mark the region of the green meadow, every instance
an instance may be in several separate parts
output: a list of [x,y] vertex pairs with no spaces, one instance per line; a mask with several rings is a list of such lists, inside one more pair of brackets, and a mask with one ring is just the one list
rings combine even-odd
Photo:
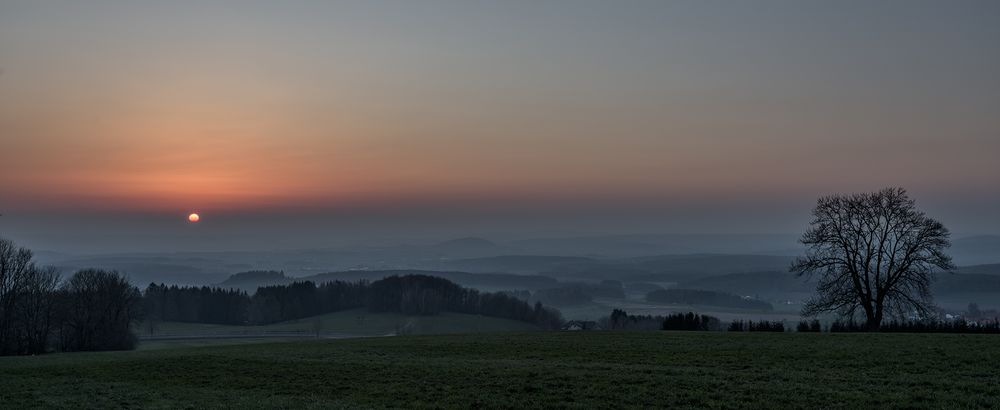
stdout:
[[609,407],[646,408],[959,408],[996,406],[1000,401],[1000,339],[993,335],[674,332],[523,332],[301,340],[207,346],[173,345],[151,350],[90,353],[59,353],[37,357],[0,357],[0,401],[4,408],[60,407],[77,408],[390,408],[397,407],[586,408]]
[[539,330],[536,326],[528,323],[506,319],[449,312],[424,316],[393,313],[370,313],[365,309],[350,309],[306,318],[263,325],[246,326],[197,323],[169,322],[154,323],[152,333],[148,322],[137,326],[135,332],[142,337],[164,337],[189,335],[198,337],[237,335],[285,334],[300,333],[304,336],[323,336],[342,337],[402,335],[517,331],[526,331]]

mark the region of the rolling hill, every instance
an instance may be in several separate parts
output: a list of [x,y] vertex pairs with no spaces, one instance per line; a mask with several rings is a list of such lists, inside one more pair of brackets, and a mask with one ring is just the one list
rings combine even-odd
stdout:
[[[740,273],[703,277],[680,283],[677,288],[711,290],[746,295],[750,295],[773,300],[804,300],[814,293],[815,281],[808,281],[804,278],[800,278],[788,272],[762,272]],[[978,266],[973,267],[961,267],[955,274],[938,274],[937,279],[930,288],[936,301],[941,302],[943,306],[954,311],[963,309],[970,302],[980,303],[983,307],[996,308],[1000,306],[1000,275],[967,272],[991,269]]]
[[811,283],[790,273],[768,271],[770,272],[759,272],[728,274],[701,278],[679,284],[678,288],[711,290],[732,293],[740,295],[758,295],[764,298],[770,298],[796,296],[811,294],[815,287],[815,283]]
[[600,263],[595,258],[543,255],[503,255],[487,257],[451,260],[439,262],[442,267],[470,272],[486,273],[491,272],[520,273],[538,273],[551,270],[566,265],[590,265]]
[[259,275],[235,274],[225,281],[220,282],[217,286],[238,288],[253,292],[258,286],[265,285],[286,284],[298,281],[311,281],[315,283],[320,283],[334,281],[342,281],[353,282],[361,280],[374,281],[390,276],[416,274],[440,277],[456,283],[462,286],[485,290],[531,290],[555,286],[559,283],[556,279],[539,275],[522,275],[503,273],[475,273],[452,271],[437,271],[406,269],[402,270],[359,270],[353,271],[331,272],[301,277],[294,277],[270,275],[263,277]]
[[498,247],[496,243],[482,238],[474,237],[466,237],[447,241],[433,245],[432,249],[447,255],[479,256],[489,254],[496,251]]
[[1000,275],[1000,264],[982,264],[984,265],[963,266],[958,269],[958,273],[980,274],[995,275]]
[[969,265],[992,264],[1000,263],[1000,236],[992,235],[982,235],[960,238],[952,240],[952,245],[948,252],[954,259],[957,264],[964,265]]

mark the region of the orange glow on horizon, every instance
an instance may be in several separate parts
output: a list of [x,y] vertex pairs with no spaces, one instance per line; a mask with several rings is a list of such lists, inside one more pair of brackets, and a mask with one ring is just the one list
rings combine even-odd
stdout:
[[188,220],[193,223],[196,222],[197,222],[201,219],[200,218],[199,214],[195,213],[191,213],[188,217]]

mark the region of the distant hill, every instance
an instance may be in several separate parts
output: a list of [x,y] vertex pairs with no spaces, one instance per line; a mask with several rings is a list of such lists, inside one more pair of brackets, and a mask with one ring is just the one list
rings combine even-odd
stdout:
[[440,243],[433,246],[435,250],[450,252],[472,252],[489,251],[497,248],[497,244],[491,241],[482,238],[474,237],[467,237],[450,240]]
[[655,282],[685,282],[709,276],[736,273],[744,273],[766,271],[785,271],[795,258],[787,256],[720,254],[694,254],[692,255],[663,255],[609,260],[589,265],[562,265],[557,270],[543,272],[546,276],[561,277],[613,278],[624,281]]
[[215,271],[210,271],[194,266],[177,263],[173,260],[164,258],[145,258],[137,257],[133,258],[119,257],[92,257],[59,261],[52,264],[65,275],[69,275],[78,270],[92,268],[114,270],[126,275],[132,283],[140,287],[144,287],[152,282],[184,285],[206,285],[224,278],[226,274]]
[[956,274],[937,274],[937,280],[930,286],[936,305],[961,311],[970,303],[977,302],[982,309],[1000,309],[1000,275],[992,274],[966,273],[961,268]]
[[316,283],[337,280],[345,281],[368,280],[377,280],[388,276],[417,274],[445,278],[462,286],[480,289],[523,290],[531,290],[554,286],[559,283],[556,279],[539,275],[522,275],[502,273],[475,273],[455,271],[401,270],[381,270],[377,271],[351,271],[326,273],[295,279],[299,280],[310,280]]
[[966,273],[959,272],[955,274],[941,274],[937,275],[937,280],[932,285],[932,292],[936,295],[940,295],[952,293],[976,293],[993,292],[997,293],[996,299],[1000,301],[1000,275],[988,274]]
[[248,271],[234,274],[221,283],[216,286],[227,288],[254,289],[261,286],[286,284],[292,282],[293,280],[280,271]]
[[270,271],[253,271],[233,275],[228,279],[216,286],[240,288],[252,293],[260,286],[284,284],[295,282],[310,281],[317,283],[336,281],[354,282],[361,280],[373,281],[392,276],[400,276],[414,274],[434,276],[450,280],[462,286],[485,290],[533,290],[557,286],[559,282],[556,279],[539,275],[521,275],[502,273],[474,273],[454,271],[409,270],[363,270],[332,272],[300,277],[289,277],[280,272]]
[[598,280],[603,279],[613,279],[627,281],[670,282],[684,281],[711,275],[747,272],[785,270],[795,258],[788,256],[722,254],[693,254],[691,255],[666,255],[613,259],[600,259],[585,257],[545,255],[509,255],[441,261],[440,265],[445,268],[470,272],[486,272],[533,273],[558,278]]
[[706,277],[679,284],[678,288],[711,290],[743,295],[758,295],[769,298],[778,296],[794,294],[812,293],[815,288],[815,282],[806,282],[805,278],[800,278],[791,273],[770,271],[764,272],[740,273]]
[[[765,272],[737,273],[705,277],[679,283],[675,288],[706,290],[724,292],[740,295],[751,295],[768,299],[786,299],[795,300],[805,298],[814,293],[815,281],[807,281],[790,273],[769,271]],[[966,303],[971,302],[979,302],[991,307],[1000,303],[1000,275],[993,274],[968,273],[964,267],[954,274],[937,274],[937,280],[930,286],[935,300]]]
[[996,275],[1000,275],[1000,263],[996,264],[986,264],[982,265],[962,266],[958,268],[958,273],[981,274]]
[[754,299],[748,299],[730,293],[704,290],[688,289],[666,289],[662,290],[655,290],[647,294],[646,300],[652,302],[674,304],[711,306],[752,310],[770,311],[774,308],[770,303]]
[[739,273],[772,270],[787,270],[795,258],[787,256],[728,254],[692,254],[690,255],[670,255],[633,258],[619,261],[620,264],[634,267],[656,273],[693,273],[706,274]]
[[444,267],[471,272],[496,272],[519,273],[537,273],[552,270],[563,265],[588,265],[598,263],[595,259],[584,257],[536,255],[504,255],[488,257],[461,259],[441,262]]
[[994,264],[1000,263],[1000,236],[990,235],[983,235],[961,238],[952,240],[952,247],[947,251],[954,259],[956,264],[963,265]]
[[635,235],[604,235],[594,236],[529,239],[511,242],[508,246],[519,249],[525,253],[536,254],[569,255],[614,258],[661,254],[687,254],[704,253],[793,255],[798,253],[797,235],[773,234],[639,234]]

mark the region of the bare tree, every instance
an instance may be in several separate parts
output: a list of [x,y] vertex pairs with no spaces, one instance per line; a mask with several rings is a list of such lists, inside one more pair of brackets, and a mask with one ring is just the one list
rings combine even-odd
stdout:
[[937,271],[949,271],[955,268],[944,249],[950,246],[948,230],[940,223],[916,209],[915,203],[902,188],[888,188],[877,192],[846,195],[836,195],[820,198],[813,212],[814,219],[801,241],[807,248],[806,256],[798,259],[790,269],[800,276],[818,276],[817,295],[805,304],[802,315],[811,316],[824,312],[834,312],[851,319],[863,313],[868,329],[877,330],[886,316],[903,317],[911,315],[926,319],[932,311],[933,305],[929,287]]
[[0,238],[0,355],[16,353],[19,349],[18,342],[18,323],[19,299],[25,291],[28,276],[33,267],[32,261],[33,255],[30,250],[18,246],[12,241]]
[[54,296],[58,286],[60,276],[57,268],[51,267],[39,267],[32,264],[27,271],[24,280],[25,285],[17,303],[18,331],[18,344],[21,350],[20,354],[38,354],[46,352],[50,335],[54,325],[56,303]]
[[54,311],[53,295],[59,280],[58,270],[50,267],[39,267],[32,261],[33,255],[30,250],[18,246],[12,241],[0,239],[0,355],[17,354],[37,354],[46,352]]
[[141,319],[140,304],[142,293],[118,272],[93,269],[85,269],[75,273],[62,287],[63,318],[61,316],[60,341],[62,350],[67,351],[102,350],[115,350],[130,349],[134,347],[136,340],[131,327]]
[[135,337],[131,332],[133,324],[141,319],[141,292],[123,276],[115,272],[89,269],[80,271],[60,287],[59,269],[51,267],[40,267],[32,261],[32,252],[8,240],[0,239],[0,355],[45,353],[50,350],[53,334],[58,334],[61,350],[99,350],[126,349],[134,347]]

